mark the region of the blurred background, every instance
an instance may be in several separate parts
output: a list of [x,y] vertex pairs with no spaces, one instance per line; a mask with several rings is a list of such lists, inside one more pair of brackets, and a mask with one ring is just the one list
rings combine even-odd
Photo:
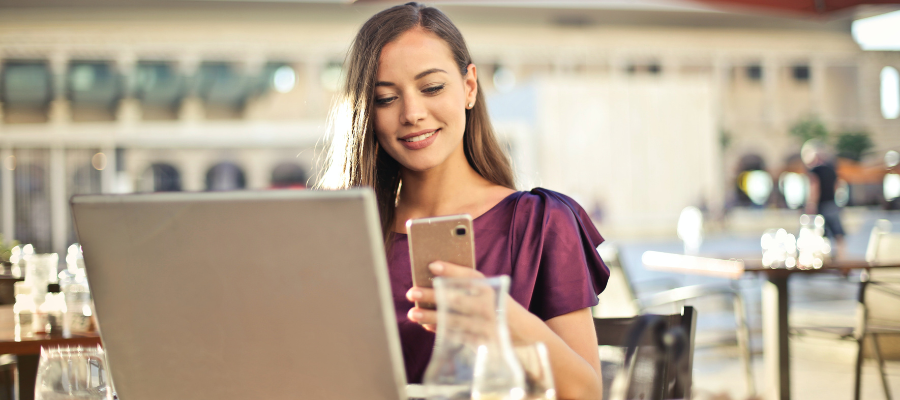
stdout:
[[[614,244],[637,292],[655,290],[639,281],[669,279],[672,287],[694,282],[689,278],[642,270],[639,256],[645,249],[681,249],[676,230],[683,208],[699,209],[705,246],[758,255],[761,232],[780,227],[795,231],[810,188],[799,147],[808,139],[819,138],[828,145],[840,179],[835,201],[842,206],[849,254],[863,254],[868,233],[877,219],[897,219],[900,202],[900,77],[900,6],[888,4],[830,6],[823,1],[604,0],[538,1],[435,1],[461,29],[473,54],[495,127],[515,164],[520,190],[541,186],[571,195],[591,214],[603,235]],[[67,201],[73,194],[300,188],[313,184],[325,138],[327,114],[342,76],[342,61],[355,31],[369,16],[394,2],[305,1],[0,0],[0,234],[33,245],[36,253],[60,252],[76,241]],[[829,293],[852,315],[854,287],[838,279],[811,284],[796,299],[820,300],[816,294]],[[746,388],[715,375],[736,365],[709,361],[697,384],[740,397]],[[751,329],[760,330],[753,308],[749,303]]]

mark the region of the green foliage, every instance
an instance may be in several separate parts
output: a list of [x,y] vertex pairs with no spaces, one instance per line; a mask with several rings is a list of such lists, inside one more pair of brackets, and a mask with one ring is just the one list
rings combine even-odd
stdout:
[[818,139],[825,141],[828,135],[828,133],[823,123],[816,116],[810,116],[796,122],[790,129],[790,134],[798,138],[802,144],[811,139]]
[[846,132],[838,135],[835,147],[839,157],[843,157],[857,161],[861,161],[862,157],[874,146],[869,134],[866,132]]
[[14,240],[7,244],[2,235],[0,235],[0,262],[7,262],[10,260],[12,248],[18,246],[19,242]]

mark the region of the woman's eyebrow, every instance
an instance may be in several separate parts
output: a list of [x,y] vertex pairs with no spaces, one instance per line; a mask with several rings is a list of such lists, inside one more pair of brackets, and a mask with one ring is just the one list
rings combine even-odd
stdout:
[[[413,80],[418,80],[428,75],[435,73],[447,73],[446,71],[438,68],[431,68],[420,73],[415,76]],[[391,82],[383,81],[379,81],[375,83],[375,87],[389,87],[396,86],[396,84]]]
[[441,72],[446,74],[446,71],[443,70],[438,68],[433,68],[422,72],[416,75],[414,79],[417,80],[422,78],[433,73],[436,73]]

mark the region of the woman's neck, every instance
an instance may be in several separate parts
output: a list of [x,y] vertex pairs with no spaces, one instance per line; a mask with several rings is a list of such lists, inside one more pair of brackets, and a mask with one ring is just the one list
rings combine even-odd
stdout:
[[395,232],[405,232],[405,221],[409,219],[466,213],[476,217],[492,207],[500,200],[514,191],[495,184],[482,177],[468,164],[463,153],[456,157],[451,156],[442,164],[426,171],[401,170],[402,184],[396,211]]

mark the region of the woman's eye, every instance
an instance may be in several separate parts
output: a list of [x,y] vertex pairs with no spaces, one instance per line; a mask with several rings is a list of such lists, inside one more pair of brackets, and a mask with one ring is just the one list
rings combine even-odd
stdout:
[[390,97],[376,98],[375,102],[377,106],[378,105],[385,105],[389,104],[394,101],[397,97],[396,96],[392,96]]
[[435,94],[439,92],[443,89],[444,89],[444,86],[445,85],[442,84],[438,85],[430,86],[422,90],[424,93],[429,94]]

